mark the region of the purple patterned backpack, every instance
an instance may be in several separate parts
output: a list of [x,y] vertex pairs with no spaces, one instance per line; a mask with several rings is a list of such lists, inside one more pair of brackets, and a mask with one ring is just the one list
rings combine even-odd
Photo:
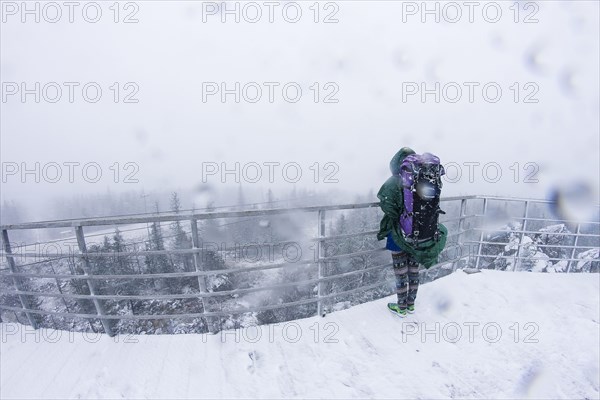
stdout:
[[438,157],[428,152],[421,155],[413,154],[406,156],[402,162],[399,174],[403,189],[403,210],[400,216],[400,231],[407,243],[411,244],[414,248],[418,248],[421,243],[438,238],[439,234],[438,227],[438,220],[439,214],[446,214],[439,207],[442,183],[441,178],[445,172]]

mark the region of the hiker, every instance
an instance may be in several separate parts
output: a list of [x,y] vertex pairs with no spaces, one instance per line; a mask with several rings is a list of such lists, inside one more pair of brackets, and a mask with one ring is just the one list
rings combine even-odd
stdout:
[[428,153],[419,156],[410,147],[404,147],[395,154],[390,163],[391,176],[382,186],[377,195],[380,201],[380,207],[384,213],[377,236],[378,240],[386,239],[386,249],[391,250],[393,267],[396,280],[397,303],[388,303],[389,310],[402,317],[409,313],[414,313],[419,283],[419,267],[428,268],[435,264],[438,256],[445,246],[447,235],[447,228],[438,222],[439,215],[444,213],[439,207],[439,202],[441,187],[441,176],[445,173],[438,157]]

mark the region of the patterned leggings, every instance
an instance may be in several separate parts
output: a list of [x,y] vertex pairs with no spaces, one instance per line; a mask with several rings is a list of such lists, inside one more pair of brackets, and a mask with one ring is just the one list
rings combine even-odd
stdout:
[[396,281],[396,290],[399,308],[405,308],[409,305],[414,305],[416,298],[419,285],[419,265],[409,253],[403,252],[392,252],[393,265]]

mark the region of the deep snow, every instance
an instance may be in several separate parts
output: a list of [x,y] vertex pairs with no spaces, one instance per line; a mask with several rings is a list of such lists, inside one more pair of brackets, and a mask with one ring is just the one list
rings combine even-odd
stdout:
[[417,302],[418,314],[403,320],[389,313],[384,306],[393,296],[325,316],[222,333],[217,335],[131,336],[108,337],[44,330],[34,331],[17,324],[1,324],[0,373],[0,398],[250,398],[254,397],[343,398],[599,398],[599,312],[599,274],[550,274],[486,271],[469,275],[461,271],[421,287]]

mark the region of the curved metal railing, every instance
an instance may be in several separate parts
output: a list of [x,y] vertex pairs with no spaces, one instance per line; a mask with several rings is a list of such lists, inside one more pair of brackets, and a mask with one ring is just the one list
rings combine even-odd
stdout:
[[[0,278],[11,279],[13,288],[3,287],[2,295],[18,299],[18,304],[0,304],[0,310],[26,315],[30,325],[38,327],[36,315],[99,320],[107,335],[114,335],[113,322],[120,320],[175,320],[200,318],[212,332],[222,329],[220,318],[247,313],[257,313],[286,308],[312,305],[316,315],[325,315],[328,303],[377,289],[380,297],[393,291],[390,282],[391,263],[382,259],[384,249],[373,240],[377,229],[365,229],[357,232],[328,234],[326,221],[329,214],[369,210],[373,212],[365,218],[372,228],[379,222],[378,203],[353,204],[274,209],[109,217],[13,224],[1,226],[4,257],[7,267],[0,272]],[[552,223],[569,224],[572,222],[548,218],[544,215],[532,216],[532,204],[543,208],[549,203],[543,200],[474,196],[442,198],[447,213],[442,221],[449,226],[448,245],[438,264],[424,272],[431,279],[453,271],[460,266],[480,268],[490,268],[491,261],[501,259],[512,260],[512,270],[517,270],[517,263],[532,258],[522,250],[530,243],[523,243],[527,234],[540,234],[540,230],[528,226]],[[316,236],[308,237],[296,242],[257,243],[257,245],[281,247],[291,243],[298,247],[314,245],[314,257],[294,260],[285,259],[254,265],[228,266],[223,263],[220,268],[206,268],[207,237],[199,235],[198,222],[212,220],[293,215],[317,214],[311,225],[316,228]],[[132,251],[90,251],[83,228],[96,227],[125,227],[142,223],[147,226],[128,230],[148,229],[148,224],[159,224],[164,222],[185,222],[190,224],[191,243],[189,248],[136,250]],[[175,257],[187,257],[193,267],[192,271],[152,272],[140,267],[137,273],[103,273],[94,268],[94,260],[126,257],[138,260],[156,256]],[[9,232],[32,229],[47,229],[72,228],[74,233],[74,244],[68,251],[50,255],[37,251],[29,252],[26,245],[15,246],[10,241]],[[307,279],[293,280],[250,287],[238,287],[215,291],[207,285],[207,278],[273,270],[283,270],[291,266],[312,270]],[[97,285],[108,282],[116,288],[122,282],[140,282],[160,279],[169,280],[191,278],[197,280],[198,291],[185,293],[160,293],[160,290],[142,294],[103,293]],[[486,254],[486,247],[505,246],[511,243],[487,240],[484,233],[490,230],[482,225],[493,203],[501,204],[508,219],[523,222],[518,228],[511,231],[511,239],[517,250],[510,254]],[[574,252],[578,250],[599,248],[598,221],[576,222],[575,233],[568,230],[549,234],[573,239],[573,243],[557,245],[538,243],[539,247],[569,249],[570,256],[556,259],[569,265],[566,272],[571,271],[573,264],[581,261]],[[197,299],[202,304],[196,312],[175,313],[165,309],[161,314],[143,313],[116,314],[106,311],[107,302],[180,300]],[[292,289],[300,287],[313,288],[311,296],[283,303],[244,306],[223,309],[224,300],[266,291]],[[370,240],[370,249],[331,255],[329,245],[352,238],[365,238]],[[354,269],[339,269],[329,274],[328,265],[344,260],[362,258],[362,267]],[[95,312],[71,312],[65,300],[90,301]],[[24,282],[40,282],[45,279],[55,280],[57,291],[34,290]],[[36,299],[58,299],[63,301],[65,310],[50,309],[36,304]],[[60,279],[81,284],[85,293],[65,293],[61,288]],[[336,291],[327,285],[344,279],[358,278],[354,287]],[[65,258],[77,266],[67,273],[55,271],[54,267]],[[25,268],[37,264],[50,266],[53,273],[25,272]],[[224,246],[214,252],[224,254],[236,250],[235,246]],[[523,215],[518,218],[512,204],[524,205]],[[378,273],[375,280],[364,280],[365,275]],[[41,261],[17,263],[21,259],[27,260],[42,257]],[[583,232],[581,226],[593,226],[591,233]],[[61,242],[60,238],[47,243]],[[103,234],[89,234],[87,238]]]

